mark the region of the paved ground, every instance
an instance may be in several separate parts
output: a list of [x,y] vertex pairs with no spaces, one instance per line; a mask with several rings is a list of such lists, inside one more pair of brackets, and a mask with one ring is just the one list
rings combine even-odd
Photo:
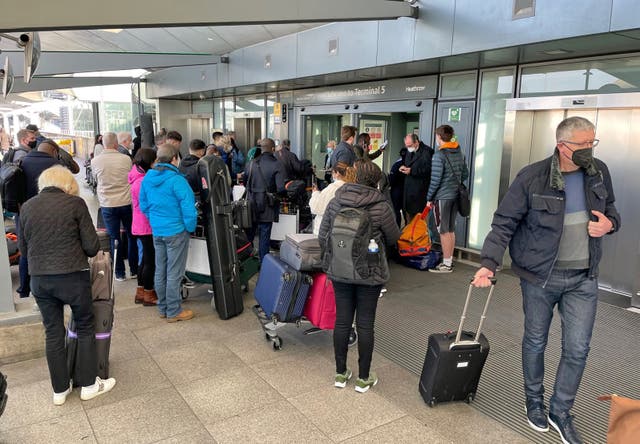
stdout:
[[[169,324],[157,317],[155,308],[133,305],[134,280],[117,284],[116,317],[111,355],[111,373],[119,382],[111,393],[87,402],[80,401],[77,388],[62,407],[55,407],[51,401],[51,390],[45,358],[4,366],[1,370],[9,377],[9,401],[6,412],[0,419],[0,443],[100,442],[131,443],[173,442],[188,443],[220,442],[343,442],[516,443],[528,441],[465,404],[443,405],[431,410],[422,402],[417,390],[418,377],[376,354],[372,365],[380,377],[380,384],[366,394],[355,393],[352,383],[344,390],[334,388],[331,335],[328,331],[307,337],[295,325],[283,328],[284,349],[276,353],[264,338],[253,314],[248,308],[253,302],[250,292],[245,299],[247,308],[241,316],[224,322],[212,310],[206,288],[202,287],[184,303],[198,314],[193,321]],[[350,368],[357,368],[356,353],[350,353]]]
[[[69,396],[64,406],[53,406],[46,360],[41,358],[4,366],[0,369],[9,379],[9,400],[5,414],[0,419],[0,443],[155,443],[250,443],[254,442],[319,443],[523,443],[529,441],[466,404],[441,405],[433,410],[424,404],[417,390],[419,377],[378,354],[374,354],[373,369],[379,375],[380,383],[366,394],[355,393],[353,384],[342,390],[333,387],[334,366],[331,332],[305,336],[303,330],[292,325],[281,330],[284,341],[284,349],[276,353],[265,339],[251,310],[253,281],[245,298],[246,309],[241,316],[225,321],[220,320],[211,305],[205,286],[192,293],[184,305],[197,313],[192,321],[170,324],[158,318],[155,309],[133,304],[135,281],[116,283],[116,314],[111,353],[111,375],[119,381],[111,393],[87,402],[80,401],[78,388]],[[93,215],[97,212],[96,199],[83,188],[83,193]],[[399,275],[389,287],[389,296],[403,285],[403,276]],[[357,354],[353,348],[349,356],[350,368],[357,369]],[[20,304],[33,305],[33,298],[26,298]],[[16,286],[17,267],[13,267],[14,290]]]

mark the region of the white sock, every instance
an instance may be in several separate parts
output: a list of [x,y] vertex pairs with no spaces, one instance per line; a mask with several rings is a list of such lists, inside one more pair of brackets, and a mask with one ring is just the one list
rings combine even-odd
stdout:
[[452,266],[452,257],[448,258],[444,258],[443,261],[444,264],[450,267]]

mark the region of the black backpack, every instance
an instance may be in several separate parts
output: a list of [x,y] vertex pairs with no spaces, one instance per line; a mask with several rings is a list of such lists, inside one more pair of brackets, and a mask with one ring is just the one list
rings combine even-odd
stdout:
[[24,172],[21,167],[21,159],[17,162],[13,162],[15,151],[12,147],[4,157],[0,171],[0,192],[3,209],[6,211],[15,213],[19,212],[21,204],[25,202],[26,198],[26,178]]
[[[328,238],[327,248],[323,260],[323,268],[330,278],[336,281],[345,283],[374,285],[387,282],[389,274],[384,245],[379,237],[372,236],[372,227],[370,218],[366,208],[358,208],[344,207],[339,210],[334,218]],[[369,241],[373,238],[378,245],[378,253],[371,255],[368,251]]]

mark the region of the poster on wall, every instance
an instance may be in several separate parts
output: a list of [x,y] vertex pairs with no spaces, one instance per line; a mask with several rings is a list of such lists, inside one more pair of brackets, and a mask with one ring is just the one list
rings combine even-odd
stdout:
[[[383,144],[386,138],[387,126],[387,122],[383,120],[373,120],[363,119],[360,123],[360,130],[370,135],[370,149],[369,153],[375,153]],[[383,169],[383,155],[374,160],[375,163]]]

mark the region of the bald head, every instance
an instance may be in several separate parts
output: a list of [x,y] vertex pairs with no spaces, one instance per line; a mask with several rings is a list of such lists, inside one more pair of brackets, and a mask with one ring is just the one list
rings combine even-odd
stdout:
[[46,153],[55,158],[57,158],[60,149],[59,146],[52,140],[48,139],[43,141],[38,145],[37,150],[37,151]]
[[261,145],[262,153],[269,152],[273,152],[275,147],[275,142],[270,138],[266,138],[262,140],[261,141]]

